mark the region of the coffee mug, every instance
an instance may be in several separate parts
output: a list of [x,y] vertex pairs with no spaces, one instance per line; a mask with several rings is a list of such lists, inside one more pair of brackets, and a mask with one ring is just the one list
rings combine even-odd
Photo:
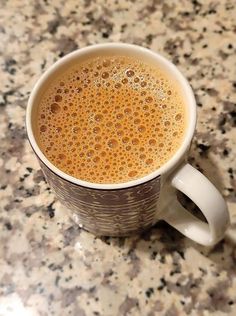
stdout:
[[[108,43],[95,45],[80,49],[67,55],[58,61],[45,72],[36,84],[29,98],[26,116],[26,125],[29,141],[38,159],[46,179],[60,201],[71,210],[72,217],[80,226],[96,235],[115,236],[125,236],[144,231],[160,220],[164,220],[187,237],[203,245],[209,246],[214,244],[222,238],[229,224],[229,216],[226,203],[221,195],[212,183],[202,174],[187,163],[186,159],[196,125],[196,102],[190,86],[185,78],[173,64],[162,56],[147,49],[134,45],[119,43]],[[186,102],[188,119],[184,138],[181,145],[174,155],[163,165],[153,172],[141,178],[124,183],[104,184],[92,183],[75,178],[63,172],[51,163],[45,156],[40,149],[35,136],[36,129],[35,118],[40,99],[52,79],[73,64],[95,56],[100,56],[105,54],[114,55],[132,56],[147,63],[161,68],[178,83]],[[197,218],[187,211],[178,201],[176,195],[176,189],[188,196],[199,208],[207,220],[205,222]]]

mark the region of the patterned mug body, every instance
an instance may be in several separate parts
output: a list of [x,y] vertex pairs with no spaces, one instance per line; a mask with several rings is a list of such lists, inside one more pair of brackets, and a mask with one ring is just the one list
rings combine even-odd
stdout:
[[48,183],[55,193],[59,200],[73,212],[73,219],[82,227],[96,235],[117,236],[125,236],[136,233],[139,233],[153,225],[156,220],[158,200],[160,192],[160,176],[141,184],[130,187],[111,190],[95,189],[82,186],[72,183],[60,177],[48,168],[41,161],[40,164]]

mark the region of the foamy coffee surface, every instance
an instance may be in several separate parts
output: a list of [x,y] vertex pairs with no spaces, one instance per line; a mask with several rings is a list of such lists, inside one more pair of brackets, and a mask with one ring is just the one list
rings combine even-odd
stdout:
[[124,56],[106,56],[94,58],[74,66],[53,81],[42,98],[37,115],[37,136],[41,150],[53,164],[66,173],[80,179],[97,183],[111,183],[126,182],[146,175],[158,168],[171,158],[181,144],[185,128],[185,106],[180,91],[166,74],[162,71],[133,58]]

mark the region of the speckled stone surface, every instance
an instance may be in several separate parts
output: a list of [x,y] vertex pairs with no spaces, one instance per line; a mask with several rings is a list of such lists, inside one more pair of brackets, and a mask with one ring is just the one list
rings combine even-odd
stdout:
[[[179,315],[236,315],[236,182],[235,178],[236,132],[236,1],[154,1],[105,1],[101,0],[91,1],[10,1],[2,0],[0,7],[0,202],[0,316],[93,315],[111,316],[120,315],[172,316]],[[56,199],[45,181],[36,159],[26,139],[24,119],[27,100],[34,84],[41,74],[60,57],[77,48],[108,41],[120,41],[142,45],[162,54],[174,62],[189,80],[194,90],[198,105],[198,123],[190,154],[189,161],[206,174],[221,191],[228,203],[232,224],[224,240],[214,247],[208,248],[202,247],[187,239],[166,224],[159,223],[144,235],[130,238],[97,238],[77,227],[69,218],[68,211]]]

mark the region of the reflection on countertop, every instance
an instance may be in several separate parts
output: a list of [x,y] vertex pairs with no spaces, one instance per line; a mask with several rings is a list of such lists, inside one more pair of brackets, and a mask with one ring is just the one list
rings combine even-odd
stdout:
[[[130,1],[92,1],[88,0],[74,1],[19,1],[2,1],[0,12],[1,53],[0,114],[0,221],[1,225],[0,256],[0,315],[8,316],[81,315],[149,315],[236,315],[236,190],[235,171],[236,139],[236,60],[235,27],[236,5],[234,1]],[[166,224],[159,223],[144,235],[127,238],[97,238],[82,230],[70,220],[67,209],[58,202],[45,181],[36,159],[27,141],[24,122],[25,110],[29,94],[35,82],[46,69],[60,57],[80,47],[108,41],[119,41],[138,44],[159,52],[174,62],[189,80],[196,96],[198,108],[197,132],[192,144],[189,161],[205,173],[222,192],[228,203],[232,225],[224,240],[214,247],[208,248],[200,246],[187,239]]]

